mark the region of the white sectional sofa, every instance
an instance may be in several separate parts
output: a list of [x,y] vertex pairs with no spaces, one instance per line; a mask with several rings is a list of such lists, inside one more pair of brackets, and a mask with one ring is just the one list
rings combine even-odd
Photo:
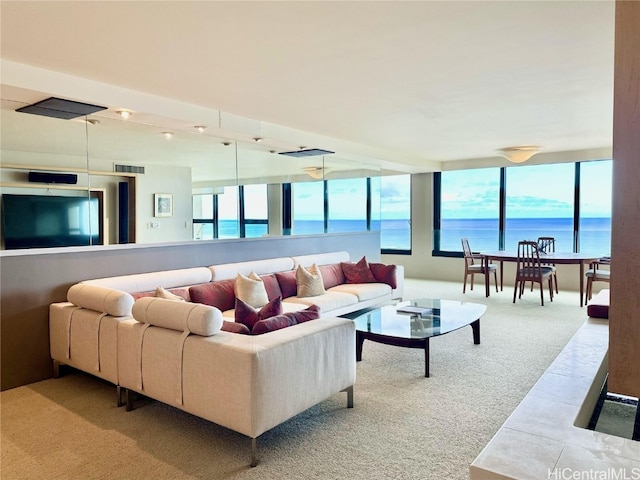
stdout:
[[[346,251],[323,254],[271,259],[113,277],[84,281],[72,286],[67,293],[68,301],[50,305],[50,347],[56,373],[61,364],[69,365],[114,383],[117,387],[119,405],[123,403],[121,388],[127,396],[127,409],[131,408],[131,392],[140,393],[249,436],[252,440],[252,466],[256,463],[256,440],[259,435],[340,391],[348,391],[348,406],[353,406],[353,386],[355,382],[355,330],[353,322],[336,316],[402,297],[403,268],[396,265],[392,285],[383,282],[341,283],[339,266],[350,261]],[[234,310],[227,297],[237,274],[248,275],[253,272],[262,277],[271,295],[280,294],[284,312],[300,311],[311,305],[319,305],[321,318],[260,335],[241,335],[224,327],[233,324]],[[284,296],[297,265],[307,267],[313,264],[325,272],[326,292],[312,297]],[[153,296],[158,286],[187,299],[185,303]],[[224,305],[195,303],[191,297],[195,292],[206,300],[223,301]]]

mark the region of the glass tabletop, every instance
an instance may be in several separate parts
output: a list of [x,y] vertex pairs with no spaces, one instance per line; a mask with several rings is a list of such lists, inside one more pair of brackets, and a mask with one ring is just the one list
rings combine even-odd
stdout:
[[469,325],[479,319],[486,311],[486,305],[449,300],[430,299],[427,298],[401,302],[394,305],[387,305],[362,313],[355,317],[351,317],[356,325],[356,330],[379,335],[398,338],[427,338],[445,334]]

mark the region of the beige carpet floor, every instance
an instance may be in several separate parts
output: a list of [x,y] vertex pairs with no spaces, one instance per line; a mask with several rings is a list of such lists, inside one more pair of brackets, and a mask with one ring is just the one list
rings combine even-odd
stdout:
[[104,479],[421,479],[468,479],[468,467],[586,318],[586,308],[579,308],[577,292],[560,292],[555,301],[540,307],[538,292],[527,292],[519,302],[512,305],[510,288],[487,299],[479,287],[463,296],[460,283],[407,280],[405,298],[440,297],[488,304],[488,309],[481,321],[481,345],[474,345],[470,327],[431,340],[431,378],[424,378],[423,351],[364,342],[363,361],[358,363],[354,409],[346,409],[346,394],[336,395],[259,437],[260,464],[255,468],[248,467],[250,443],[249,438],[152,400],[143,401],[132,413],[116,407],[115,387],[88,375],[73,371],[59,379],[53,379],[1,392],[1,443],[0,476],[3,480]]

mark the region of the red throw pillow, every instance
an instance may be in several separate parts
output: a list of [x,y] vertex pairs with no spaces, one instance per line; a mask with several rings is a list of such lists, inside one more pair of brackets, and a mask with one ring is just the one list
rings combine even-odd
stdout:
[[323,281],[325,289],[328,289],[335,286],[340,285],[345,283],[345,277],[340,263],[334,263],[336,264],[322,265],[318,267],[320,271]]
[[397,289],[396,270],[396,265],[389,265],[378,263],[369,263],[369,267],[373,275],[378,282],[385,283],[389,285],[393,289]]
[[291,326],[297,323],[295,319],[291,318],[287,315],[282,314],[265,319],[256,322],[252,329],[252,335],[256,335],[265,333],[277,330]]
[[287,272],[280,272],[274,273],[277,279],[282,293],[283,298],[295,297],[297,294],[297,288],[296,271],[292,270]]
[[363,256],[361,260],[356,263],[352,263],[342,262],[341,265],[347,283],[373,283],[377,282],[370,269],[365,257]]
[[249,335],[251,332],[247,326],[241,323],[224,320],[221,329],[223,331],[234,333]]
[[216,307],[223,312],[235,308],[235,292],[234,294],[235,279],[226,280],[216,281],[190,287],[189,292],[192,302],[205,304]]
[[282,297],[282,292],[279,284],[275,274],[267,274],[265,275],[260,275],[260,277],[263,281],[269,300],[272,300],[278,297]]
[[281,297],[277,297],[258,310],[239,299],[236,299],[235,308],[235,319],[236,323],[240,323],[246,325],[251,331],[256,323],[262,320],[282,314],[283,310]]
[[293,319],[298,323],[303,323],[312,320],[320,318],[320,308],[316,305],[312,305],[307,308],[303,310],[294,312],[288,312],[283,314]]

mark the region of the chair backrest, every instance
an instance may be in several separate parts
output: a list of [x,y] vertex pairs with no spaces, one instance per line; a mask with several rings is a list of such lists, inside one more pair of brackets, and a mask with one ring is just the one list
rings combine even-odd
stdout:
[[521,278],[525,277],[532,278],[540,278],[542,274],[539,253],[538,241],[518,241],[518,248],[517,271],[517,277]]
[[545,253],[550,253],[555,252],[555,237],[538,237],[538,240],[537,240],[539,251]]
[[474,260],[470,247],[469,242],[467,237],[462,237],[461,240],[464,255],[465,261],[468,267],[469,266],[474,265]]

